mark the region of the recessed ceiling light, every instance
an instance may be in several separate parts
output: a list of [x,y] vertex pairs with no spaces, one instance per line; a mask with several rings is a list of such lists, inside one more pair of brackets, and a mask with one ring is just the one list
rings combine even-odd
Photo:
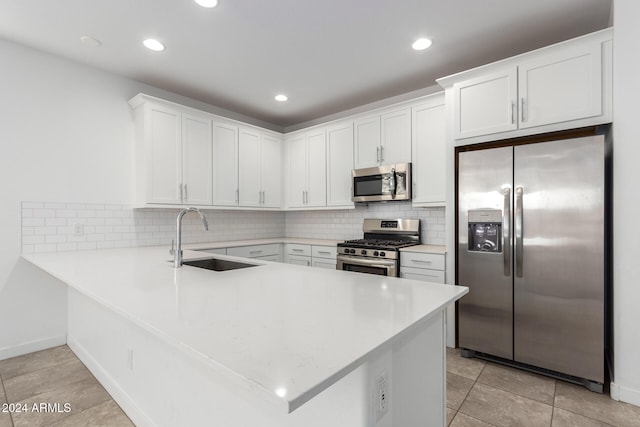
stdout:
[[424,50],[431,46],[432,42],[430,39],[424,38],[422,38],[417,40],[412,44],[412,48],[415,50]]
[[207,8],[213,8],[217,6],[218,4],[218,0],[195,0],[196,3],[201,6]]
[[275,100],[281,102],[287,101],[288,99],[289,98],[285,95],[283,94],[279,94],[275,96]]
[[87,36],[81,36],[80,39],[82,43],[86,46],[91,47],[98,47],[102,44],[101,43],[100,41],[94,38]]
[[153,39],[147,39],[143,41],[144,46],[151,50],[156,51],[162,51],[166,48],[165,47],[162,43],[157,40]]

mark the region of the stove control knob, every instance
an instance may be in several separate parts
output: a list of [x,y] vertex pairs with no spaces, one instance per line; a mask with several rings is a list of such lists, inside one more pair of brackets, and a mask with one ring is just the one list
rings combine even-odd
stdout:
[[352,253],[355,251],[352,249],[347,249],[349,248],[345,249],[345,253],[350,254],[348,253]]
[[378,254],[382,257],[384,257],[386,255],[385,252],[381,252]]
[[379,254],[379,252],[378,251],[374,251],[373,254],[373,256],[378,256]]
[[366,255],[367,253],[367,251],[366,250],[362,250],[361,253],[361,255]]

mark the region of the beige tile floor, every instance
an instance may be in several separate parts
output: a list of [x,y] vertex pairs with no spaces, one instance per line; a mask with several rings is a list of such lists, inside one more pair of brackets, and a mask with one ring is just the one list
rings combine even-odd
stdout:
[[[640,427],[640,408],[611,400],[608,396],[596,394],[578,386],[522,371],[474,359],[466,359],[459,356],[458,350],[447,349],[447,424],[452,427],[487,426],[505,427],[536,426],[571,427],[611,426],[622,427]],[[66,345],[51,349],[0,361],[0,404],[11,403],[28,408],[27,412],[0,412],[0,427],[39,426],[73,427],[100,426],[117,427],[134,426],[103,388]],[[46,410],[33,411],[43,403],[51,404]],[[69,412],[64,406],[65,402],[70,405]]]
[[598,426],[633,427],[640,427],[640,407],[614,401],[609,396],[593,393],[583,387],[523,371],[475,359],[460,358],[459,350],[447,349],[447,424],[452,427],[490,426],[503,427],[547,426],[560,427],[594,427]]

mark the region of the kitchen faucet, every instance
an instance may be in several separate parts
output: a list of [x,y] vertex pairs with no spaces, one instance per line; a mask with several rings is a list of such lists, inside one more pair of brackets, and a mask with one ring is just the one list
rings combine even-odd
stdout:
[[177,217],[176,224],[177,231],[176,242],[176,249],[173,248],[173,241],[170,252],[174,257],[174,268],[178,268],[182,266],[182,252],[181,245],[182,223],[182,219],[185,214],[191,211],[197,212],[201,219],[204,229],[208,231],[208,223],[206,218],[202,212],[197,208],[193,207],[189,207],[180,211]]

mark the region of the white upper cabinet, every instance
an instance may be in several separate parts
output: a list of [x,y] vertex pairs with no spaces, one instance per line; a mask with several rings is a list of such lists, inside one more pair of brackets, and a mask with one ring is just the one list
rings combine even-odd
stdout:
[[602,50],[600,44],[589,43],[575,46],[563,46],[541,57],[522,62],[519,66],[519,127],[524,128],[602,115]]
[[227,123],[220,121],[213,121],[213,205],[222,206],[238,206],[239,200],[238,174],[239,160],[238,126],[232,123]]
[[349,121],[328,126],[326,131],[327,153],[326,160],[327,172],[326,170],[327,207],[353,207],[354,205],[351,199],[352,193],[351,189],[352,183],[351,173],[354,166],[353,154],[354,152],[354,129],[353,122]]
[[146,189],[143,200],[148,203],[181,204],[183,199],[182,170],[181,112],[167,107],[147,104],[141,107],[145,132],[140,155],[144,160],[143,168],[147,170],[147,175],[142,182],[146,183]]
[[212,139],[211,118],[204,113],[186,112],[169,103],[153,102],[153,98],[149,98],[143,95],[138,95],[129,102],[134,109],[136,127],[136,152],[137,198],[141,203],[154,204],[181,204],[210,205],[212,198]]
[[184,113],[182,113],[182,161],[183,203],[195,205],[211,205],[212,201],[212,122],[210,117]]
[[449,92],[452,105],[449,111],[454,140],[465,140],[464,144],[521,136],[606,123],[612,120],[611,98],[612,94],[612,29],[604,30],[438,80],[441,85]]
[[380,115],[356,120],[354,124],[355,132],[354,152],[355,168],[362,168],[380,165],[381,130],[380,123]]
[[239,206],[248,207],[276,208],[280,207],[281,193],[281,181],[280,140],[253,129],[241,127],[239,131]]
[[411,162],[411,111],[409,107],[355,120],[355,132],[354,155],[356,168],[362,168],[385,164]]
[[405,108],[380,115],[381,117],[381,143],[380,164],[406,163],[411,162],[411,108]]
[[288,176],[288,207],[322,207],[326,205],[326,138],[324,128],[314,130],[301,134],[297,134],[287,140]]
[[265,208],[280,208],[282,199],[282,163],[281,159],[282,153],[282,139],[269,134],[263,133],[261,137],[260,156],[261,161],[260,170],[261,172],[260,177],[262,196],[262,201],[261,206]]
[[412,107],[412,150],[413,166],[412,170],[413,186],[412,203],[414,207],[444,206],[446,198],[445,192],[446,138],[446,123],[444,94],[440,93],[427,98],[424,102]]
[[456,111],[454,118],[454,135],[456,139],[517,129],[516,115],[517,89],[517,69],[513,67],[507,67],[495,72],[458,83],[453,86],[454,100]]

